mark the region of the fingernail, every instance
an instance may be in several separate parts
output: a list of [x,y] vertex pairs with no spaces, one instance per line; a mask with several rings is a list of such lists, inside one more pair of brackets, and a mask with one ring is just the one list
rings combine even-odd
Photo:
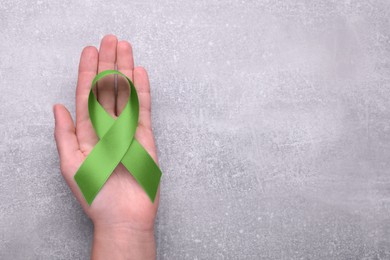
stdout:
[[54,104],[52,107],[54,119],[56,119],[56,108],[57,104]]

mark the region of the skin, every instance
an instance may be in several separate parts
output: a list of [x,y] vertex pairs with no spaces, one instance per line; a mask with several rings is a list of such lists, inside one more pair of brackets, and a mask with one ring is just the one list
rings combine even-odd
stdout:
[[[98,72],[110,69],[118,69],[133,81],[138,93],[140,107],[139,122],[135,137],[139,141],[157,163],[156,149],[151,124],[151,104],[149,80],[146,70],[141,67],[134,67],[132,48],[128,41],[120,41],[113,35],[107,35],[102,39],[99,51],[94,47],[90,46],[84,48],[81,54],[76,93],[76,123],[75,125],[68,110],[62,105],[58,104],[54,105],[53,110],[55,118],[55,137],[60,160],[60,165],[62,174],[67,183],[86,213],[94,223],[94,235],[91,259],[155,259],[156,255],[154,232],[154,223],[157,211],[159,198],[159,193],[153,204],[146,194],[123,165],[119,164],[96,197],[91,206],[87,204],[73,178],[79,167],[98,141],[97,137],[89,119],[88,106],[88,97],[92,80]],[[129,87],[123,78],[118,77],[116,95],[114,77],[109,76],[99,81],[95,92],[100,103],[113,117],[117,117],[127,102],[129,94]]]

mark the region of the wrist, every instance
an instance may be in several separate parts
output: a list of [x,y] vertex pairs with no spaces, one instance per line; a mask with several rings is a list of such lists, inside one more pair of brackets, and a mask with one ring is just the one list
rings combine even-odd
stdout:
[[94,224],[94,233],[92,253],[92,259],[156,259],[156,249],[154,235],[154,229],[137,229],[124,224],[108,225],[98,225]]

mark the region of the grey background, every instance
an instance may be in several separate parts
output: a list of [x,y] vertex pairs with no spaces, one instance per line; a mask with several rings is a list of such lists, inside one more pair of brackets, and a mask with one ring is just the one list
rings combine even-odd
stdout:
[[79,55],[85,45],[97,45],[104,34],[112,33],[133,43],[136,64],[147,67],[151,79],[153,110],[153,125],[164,175],[161,188],[161,201],[156,228],[159,259],[390,259],[390,1],[345,0],[323,1],[271,0],[133,1],[26,1],[2,0],[0,4],[0,178],[0,259],[88,259],[92,227],[60,175],[53,135],[52,104],[63,103],[74,113],[74,96]]

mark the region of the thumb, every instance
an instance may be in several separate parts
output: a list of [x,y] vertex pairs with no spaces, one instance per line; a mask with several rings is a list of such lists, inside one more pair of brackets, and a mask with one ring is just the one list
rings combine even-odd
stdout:
[[75,153],[79,151],[79,146],[78,141],[76,136],[75,127],[71,116],[68,110],[62,105],[58,104],[53,106],[53,110],[55,121],[55,129],[54,134],[56,142],[58,152],[60,157],[61,165],[61,170],[65,162],[70,161],[75,155]]

